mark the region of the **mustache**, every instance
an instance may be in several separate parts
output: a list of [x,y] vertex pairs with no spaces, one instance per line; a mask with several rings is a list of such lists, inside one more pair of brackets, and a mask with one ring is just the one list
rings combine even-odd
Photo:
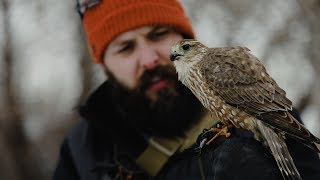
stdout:
[[147,70],[145,71],[138,82],[137,89],[137,91],[142,92],[143,92],[153,83],[160,80],[164,79],[173,81],[177,81],[178,79],[178,77],[175,68],[171,65],[160,65],[162,66],[158,66],[153,69]]

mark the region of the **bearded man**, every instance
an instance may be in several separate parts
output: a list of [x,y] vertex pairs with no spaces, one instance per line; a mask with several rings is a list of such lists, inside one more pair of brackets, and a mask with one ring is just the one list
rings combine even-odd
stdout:
[[[241,131],[236,131],[227,139],[223,137],[217,139],[207,147],[203,142],[214,134],[207,134],[202,131],[212,127],[216,122],[187,88],[178,82],[176,73],[172,63],[169,58],[171,46],[176,42],[184,38],[194,38],[193,30],[179,2],[175,0],[116,0],[88,0],[83,2],[78,2],[78,9],[80,13],[90,52],[95,63],[100,64],[109,78],[88,99],[85,105],[80,108],[81,120],[71,131],[63,143],[61,149],[60,158],[53,179],[155,179],[281,179],[281,175],[272,156],[259,142],[254,140],[249,132]],[[298,161],[308,158],[308,163],[296,163],[302,177],[308,179],[319,177],[320,162],[317,155],[303,146],[293,146],[293,158]]]

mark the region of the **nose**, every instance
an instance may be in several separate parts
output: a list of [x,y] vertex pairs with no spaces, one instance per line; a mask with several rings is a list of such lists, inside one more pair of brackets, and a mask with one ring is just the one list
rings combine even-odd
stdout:
[[140,58],[140,62],[141,66],[145,68],[146,69],[152,69],[158,65],[160,60],[160,57],[157,51],[157,49],[151,46],[145,46],[145,47],[141,49]]

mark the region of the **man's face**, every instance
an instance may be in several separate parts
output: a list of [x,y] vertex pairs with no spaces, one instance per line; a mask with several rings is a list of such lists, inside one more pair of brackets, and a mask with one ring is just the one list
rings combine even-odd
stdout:
[[191,127],[200,116],[202,112],[202,106],[199,102],[187,88],[178,81],[176,72],[172,63],[169,59],[171,47],[174,43],[182,38],[182,36],[169,28],[163,27],[154,27],[148,26],[135,29],[122,34],[112,41],[106,50],[104,56],[104,66],[112,86],[112,95],[114,107],[122,116],[126,124],[153,135],[166,136],[178,136],[183,135],[184,131]]
[[[149,70],[152,70],[159,66],[172,65],[172,63],[169,58],[171,47],[175,42],[182,39],[182,36],[170,28],[164,27],[145,26],[124,33],[115,38],[109,45],[105,51],[103,60],[107,73],[112,75],[117,81],[130,90],[133,90],[139,88],[141,79],[144,73]],[[147,87],[144,87],[145,93],[146,96],[155,101],[157,98],[157,92],[164,88],[168,88],[173,85],[166,79],[160,79],[157,77],[153,77]]]

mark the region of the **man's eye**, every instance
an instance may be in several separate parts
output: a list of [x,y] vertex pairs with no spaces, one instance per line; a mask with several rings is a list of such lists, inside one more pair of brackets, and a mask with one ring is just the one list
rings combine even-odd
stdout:
[[156,40],[168,34],[169,32],[169,30],[165,29],[167,30],[159,30],[154,32],[150,34],[150,39],[155,40]]
[[121,48],[120,49],[118,52],[120,53],[127,52],[133,49],[133,44],[131,43],[129,43],[125,45]]

